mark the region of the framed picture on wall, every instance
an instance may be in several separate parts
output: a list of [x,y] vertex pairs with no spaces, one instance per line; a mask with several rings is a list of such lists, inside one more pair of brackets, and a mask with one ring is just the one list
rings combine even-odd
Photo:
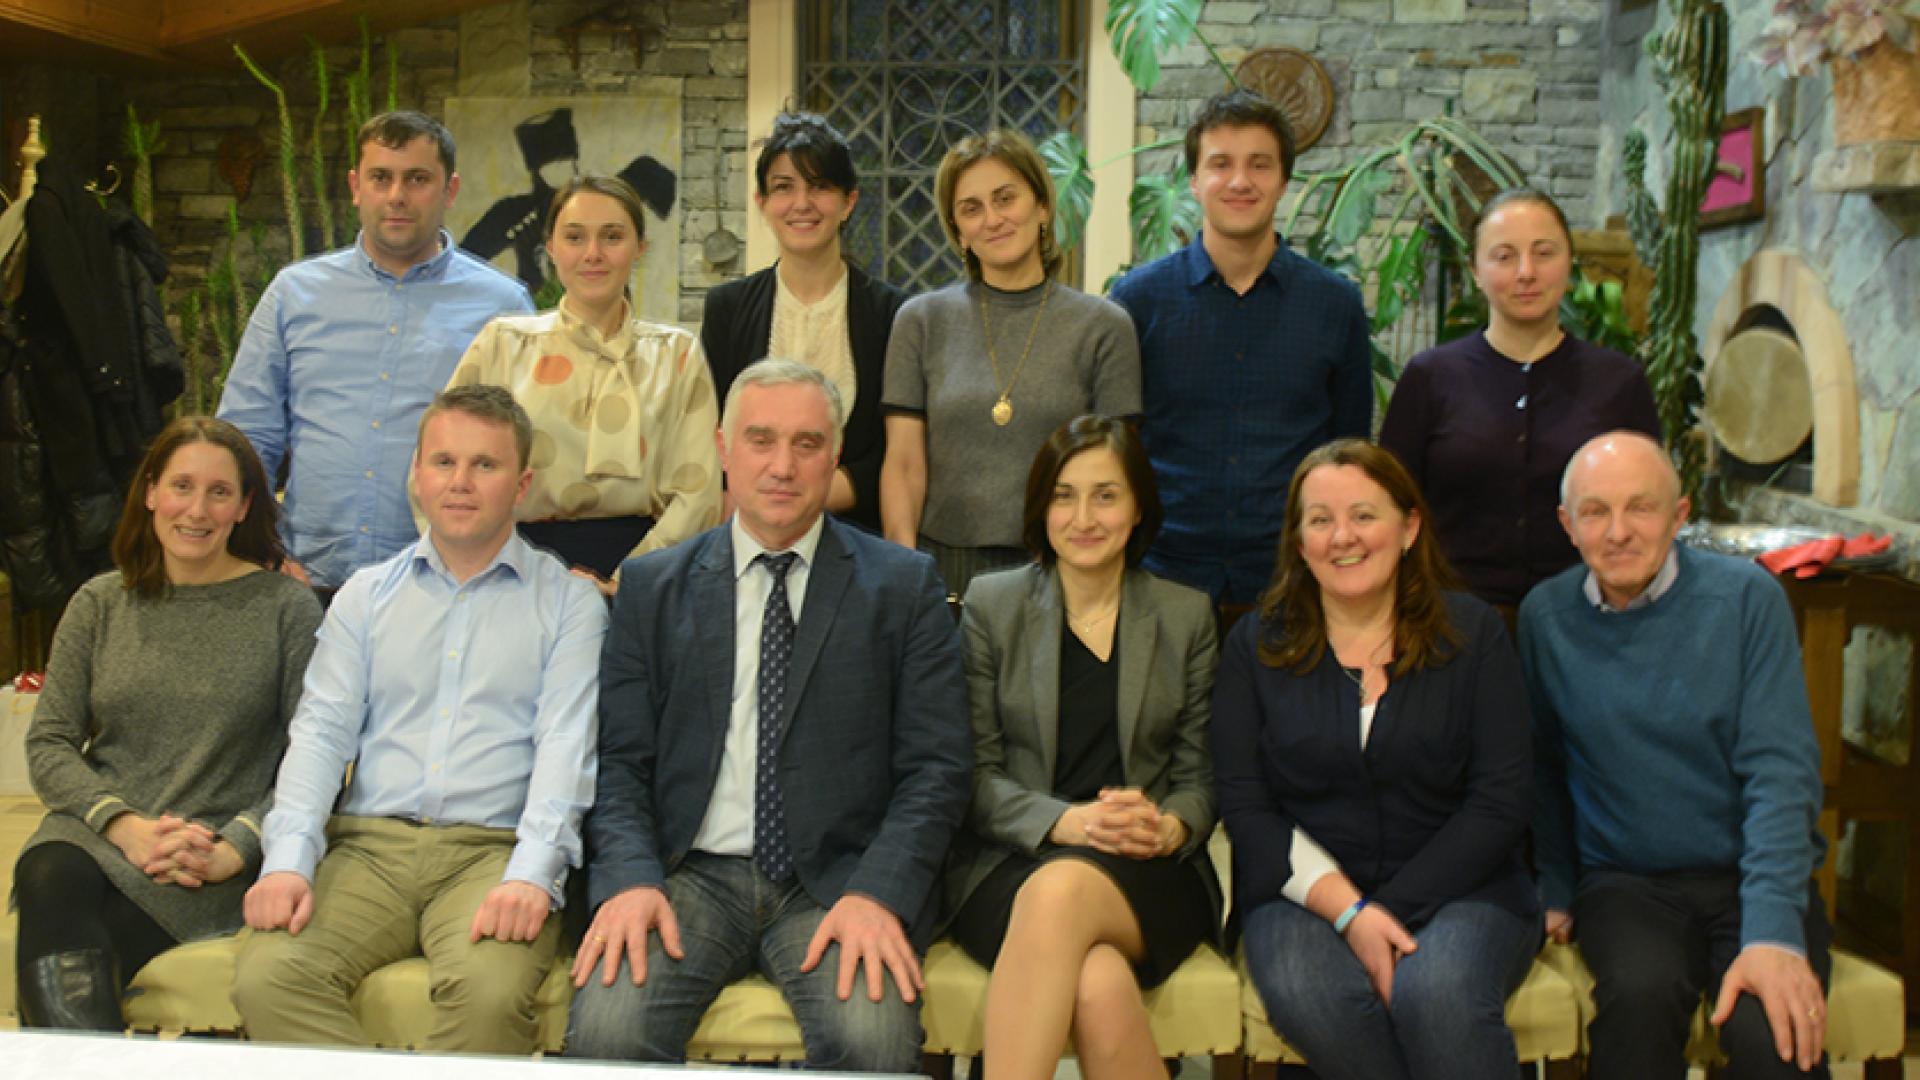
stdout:
[[1709,229],[1759,220],[1765,216],[1765,186],[1764,135],[1765,109],[1756,107],[1729,113],[1725,116],[1716,150],[1716,172],[1706,191],[1701,205],[1700,228]]

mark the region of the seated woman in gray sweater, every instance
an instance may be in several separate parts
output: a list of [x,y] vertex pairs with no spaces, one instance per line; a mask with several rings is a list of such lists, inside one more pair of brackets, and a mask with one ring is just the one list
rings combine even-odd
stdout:
[[243,896],[259,865],[259,830],[322,612],[310,588],[277,571],[284,557],[277,530],[277,506],[260,461],[238,428],[210,417],[183,417],[158,434],[131,484],[112,550],[118,568],[92,579],[73,596],[55,635],[46,684],[25,742],[31,781],[49,812],[16,863],[18,1001],[23,1026],[116,1030],[123,1026],[119,995],[143,964],[176,943],[239,929]]
[[936,199],[948,238],[964,259],[968,280],[912,299],[900,308],[889,343],[882,398],[887,446],[880,478],[880,516],[887,539],[932,553],[950,592],[963,596],[973,574],[1028,561],[1022,538],[1023,485],[1033,457],[1055,428],[1084,413],[1133,418],[1141,412],[1138,344],[1129,318],[1116,304],[1061,284],[1052,277],[1062,259],[1051,229],[1056,195],[1043,161],[1024,136],[998,129],[962,140],[945,155],[936,177]]

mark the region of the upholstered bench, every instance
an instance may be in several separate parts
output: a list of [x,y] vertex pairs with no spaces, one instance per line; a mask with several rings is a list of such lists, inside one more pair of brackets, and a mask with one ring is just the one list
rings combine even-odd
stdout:
[[[180,945],[156,958],[135,977],[123,1002],[130,1029],[141,1031],[239,1033],[243,1024],[229,997],[238,950],[237,936]],[[804,1056],[799,1030],[777,989],[756,975],[727,988],[707,1013],[689,1047],[690,1059],[719,1062],[801,1060]],[[416,957],[383,967],[365,979],[350,1003],[372,1043],[389,1048],[417,1048],[424,1040],[431,1024],[426,960]],[[555,1053],[563,1042],[572,990],[568,974],[570,958],[557,962],[536,996],[540,1048]]]
[[[1867,1080],[1897,1080],[1902,1074],[1901,1056],[1905,1040],[1904,982],[1889,970],[1844,950],[1834,949],[1828,996],[1827,1053],[1833,1063],[1861,1063]],[[1580,1054],[1587,1054],[1586,1027],[1595,1010],[1591,994],[1594,982],[1576,947],[1551,945],[1542,951],[1540,963],[1553,968],[1575,989],[1580,1012]],[[1715,1072],[1723,1062],[1714,1029],[1708,1021],[1712,1002],[1704,1000],[1695,1018],[1688,1053],[1691,1062]]]
[[[124,1001],[129,1027],[141,1031],[238,1033],[243,1025],[228,996],[238,950],[236,937],[180,945],[157,958],[137,975]],[[1232,1056],[1239,1046],[1239,979],[1214,949],[1204,946],[1146,999],[1156,1041],[1166,1056]],[[762,1062],[804,1059],[800,1030],[778,989],[755,975],[728,987],[706,1014],[689,1048],[690,1059],[715,1062]],[[988,973],[950,942],[934,944],[922,966],[927,985],[922,1017],[928,1054],[944,1057],[970,1057],[982,1052]],[[381,968],[363,982],[351,1003],[371,1042],[385,1047],[414,1048],[424,1040],[430,1023],[426,961],[417,957]],[[551,1053],[561,1047],[572,990],[565,963],[557,963],[537,995],[541,1047]]]
[[[1506,1020],[1514,1035],[1521,1063],[1544,1062],[1548,1078],[1571,1078],[1579,1075],[1578,1060],[1582,1050],[1583,1029],[1581,1007],[1574,986],[1558,971],[1537,959],[1521,986],[1507,999]],[[1254,1077],[1272,1076],[1278,1063],[1303,1064],[1306,1060],[1274,1031],[1242,958],[1240,966],[1241,999],[1240,1003],[1244,1032],[1243,1051]]]

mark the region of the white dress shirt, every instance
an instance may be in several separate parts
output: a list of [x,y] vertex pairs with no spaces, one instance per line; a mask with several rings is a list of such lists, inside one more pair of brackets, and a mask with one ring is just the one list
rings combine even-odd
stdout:
[[[772,572],[755,558],[769,551],[742,526],[736,513],[730,522],[735,580],[735,642],[730,714],[719,770],[705,816],[691,846],[696,850],[723,855],[752,856],[759,731],[759,663],[764,612],[772,582]],[[808,530],[789,550],[798,556],[786,573],[787,598],[795,626],[799,624],[811,568],[823,529],[823,518],[817,518]]]

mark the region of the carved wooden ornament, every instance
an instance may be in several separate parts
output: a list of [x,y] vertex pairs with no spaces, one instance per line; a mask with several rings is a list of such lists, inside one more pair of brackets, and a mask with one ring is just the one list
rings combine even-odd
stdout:
[[1283,47],[1258,49],[1246,56],[1238,67],[1235,77],[1241,86],[1259,93],[1279,105],[1287,118],[1296,140],[1296,153],[1303,153],[1315,145],[1324,134],[1334,113],[1335,93],[1332,81],[1323,66],[1311,56],[1299,50]]

